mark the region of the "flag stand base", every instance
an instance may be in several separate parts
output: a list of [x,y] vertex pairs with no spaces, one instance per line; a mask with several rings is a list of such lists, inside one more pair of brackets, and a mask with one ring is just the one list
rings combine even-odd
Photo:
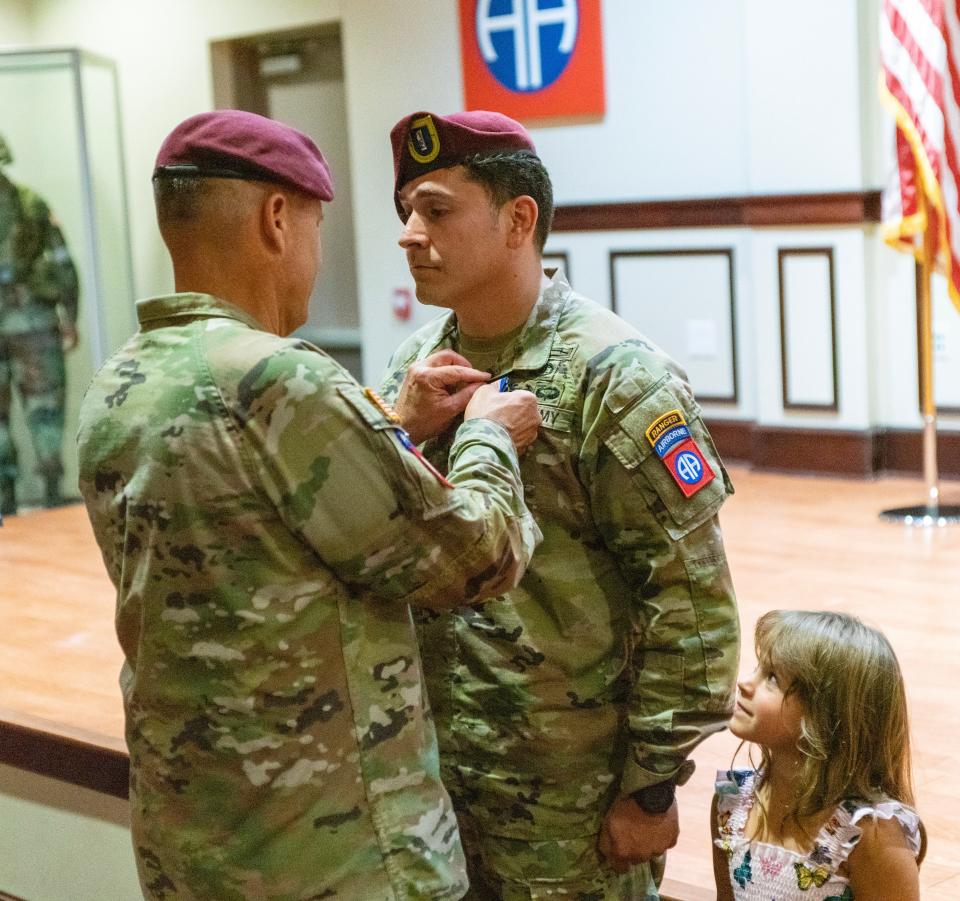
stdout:
[[893,522],[901,522],[907,526],[931,528],[960,524],[960,505],[939,505],[932,508],[926,505],[920,505],[888,509],[883,511],[879,514],[881,519]]

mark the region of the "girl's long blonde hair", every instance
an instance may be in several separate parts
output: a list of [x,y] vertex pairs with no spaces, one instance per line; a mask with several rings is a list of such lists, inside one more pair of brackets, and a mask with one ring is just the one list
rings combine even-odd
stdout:
[[[909,727],[904,685],[897,657],[884,634],[843,613],[806,611],[772,611],[759,618],[754,636],[759,667],[777,672],[787,694],[796,695],[802,708],[801,733],[797,746],[802,755],[794,802],[784,814],[781,824],[792,818],[800,826],[802,818],[816,815],[848,799],[872,800],[881,794],[913,807]],[[769,769],[770,759],[766,749],[762,749],[761,771]]]

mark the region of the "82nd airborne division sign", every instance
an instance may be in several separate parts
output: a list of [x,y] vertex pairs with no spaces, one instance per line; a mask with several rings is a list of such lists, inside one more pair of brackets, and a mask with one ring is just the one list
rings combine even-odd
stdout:
[[460,0],[460,26],[466,108],[495,110],[520,120],[533,120],[559,117],[600,116],[604,111],[604,91],[600,0]]

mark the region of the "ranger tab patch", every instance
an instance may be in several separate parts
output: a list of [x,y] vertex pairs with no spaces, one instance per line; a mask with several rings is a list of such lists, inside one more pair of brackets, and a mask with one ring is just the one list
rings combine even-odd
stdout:
[[675,409],[660,416],[647,428],[646,435],[656,454],[662,461],[684,495],[690,497],[713,480],[715,475],[690,433],[681,410]]

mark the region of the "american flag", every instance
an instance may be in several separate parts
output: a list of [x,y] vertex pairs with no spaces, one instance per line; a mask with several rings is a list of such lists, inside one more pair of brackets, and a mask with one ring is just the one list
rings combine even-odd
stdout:
[[923,258],[924,231],[931,230],[929,238],[937,267],[946,275],[952,301],[960,311],[960,157],[960,0],[884,0],[881,22],[880,51],[882,67],[881,97],[896,119],[896,170],[882,197],[883,231],[888,244]]

